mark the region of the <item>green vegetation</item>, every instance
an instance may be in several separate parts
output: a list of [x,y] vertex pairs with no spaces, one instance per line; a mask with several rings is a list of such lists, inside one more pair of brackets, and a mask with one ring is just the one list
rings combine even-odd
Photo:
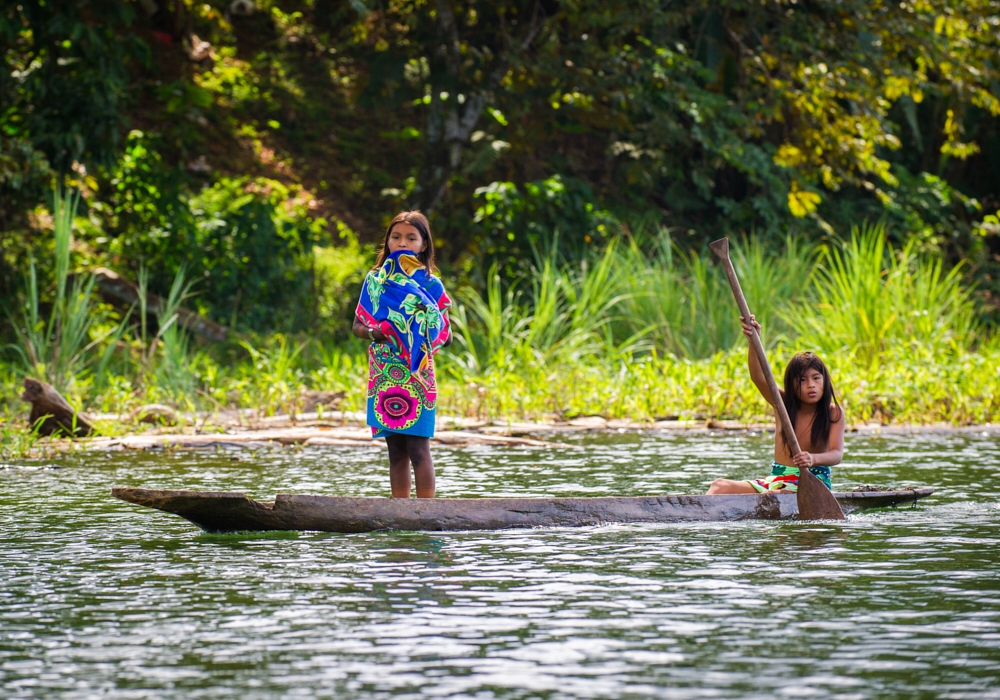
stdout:
[[[64,197],[61,190],[55,190],[53,212],[55,235],[55,292],[47,320],[40,315],[41,297],[35,261],[31,259],[23,297],[24,301],[19,319],[11,315],[18,343],[7,346],[20,358],[22,371],[39,376],[61,390],[67,389],[76,377],[89,373],[100,381],[105,375],[114,347],[125,332],[127,317],[103,333],[95,332],[93,328],[100,317],[93,303],[95,279],[90,275],[76,275],[70,285],[70,252],[74,217],[79,201],[78,196]],[[99,354],[93,351],[102,341],[106,341],[104,351]]]
[[[795,349],[814,348],[830,360],[852,419],[956,422],[996,420],[996,327],[1000,314],[1000,2],[996,0],[835,1],[751,0],[541,2],[537,0],[330,3],[316,0],[118,2],[61,0],[12,4],[0,13],[0,295],[13,301],[0,318],[0,373],[11,412],[20,376],[41,375],[88,409],[118,412],[155,400],[191,410],[256,407],[271,413],[294,409],[306,389],[346,390],[345,408],[360,408],[366,360],[348,331],[358,288],[387,220],[401,207],[429,210],[459,340],[442,357],[444,411],[502,419],[592,413],[640,418],[668,415],[750,417],[764,412],[744,376],[741,338],[728,288],[706,252],[707,241],[729,234],[741,280],[779,362]],[[103,265],[162,299],[163,308],[130,307],[98,294],[92,272]],[[227,342],[207,342],[179,324],[181,306],[231,329]]]
[[150,270],[150,289],[164,296],[182,262],[192,279],[209,279],[195,303],[215,320],[260,332],[305,330],[317,317],[312,248],[339,245],[345,225],[369,245],[395,210],[412,204],[431,211],[448,271],[481,287],[494,260],[505,277],[521,275],[534,246],[548,249],[555,233],[563,254],[575,256],[628,230],[671,228],[686,251],[722,234],[753,234],[776,244],[792,234],[813,240],[867,221],[885,220],[894,243],[942,253],[953,264],[964,257],[984,293],[995,295],[1000,172],[1000,104],[996,0],[845,1],[711,0],[669,5],[655,0],[565,3],[528,0],[369,3],[308,0],[257,0],[236,11],[225,0],[144,2],[20,2],[1,11],[0,210],[0,288],[14,290],[40,222],[32,213],[57,175],[83,186],[87,224],[79,235],[88,260],[135,278],[142,263]]
[[0,425],[0,463],[36,453],[39,437],[36,429],[31,428],[24,430],[8,417]]
[[[493,268],[483,295],[470,287],[459,289],[452,317],[458,341],[441,356],[441,407],[446,414],[501,420],[597,415],[647,420],[660,418],[766,420],[766,405],[747,378],[745,347],[722,271],[704,255],[684,254],[665,232],[651,241],[614,239],[604,250],[580,261],[561,261],[555,251],[539,258],[523,279],[507,284]],[[851,421],[979,423],[1000,419],[1000,345],[977,322],[972,294],[959,284],[959,268],[943,273],[939,259],[888,246],[882,227],[855,229],[847,241],[808,248],[792,241],[778,250],[748,241],[734,248],[734,261],[753,307],[764,321],[766,341],[779,369],[794,350],[814,349],[829,363]],[[361,341],[338,345],[278,333],[266,339],[247,337],[232,345],[197,345],[177,321],[177,307],[189,292],[182,273],[178,275],[159,315],[160,325],[154,336],[139,322],[123,337],[124,322],[90,343],[91,351],[110,372],[97,381],[92,373],[81,372],[64,385],[72,401],[99,411],[124,413],[141,404],[165,401],[187,409],[257,408],[269,415],[300,410],[306,390],[344,390],[343,410],[363,410],[367,363]],[[8,386],[24,368],[7,370]]]
[[[661,238],[647,257],[634,245],[612,245],[591,264],[569,264],[559,269],[549,258],[528,276],[532,291],[519,296],[516,285],[504,292],[495,275],[484,298],[468,289],[454,317],[461,336],[446,365],[466,388],[449,400],[456,411],[495,418],[590,414],[647,419],[665,416],[751,418],[766,416],[766,406],[746,377],[746,348],[735,319],[734,303],[721,271],[702,256],[677,254],[669,238]],[[958,283],[958,268],[944,274],[939,260],[916,255],[910,245],[898,252],[887,246],[881,226],[854,230],[849,240],[808,250],[791,241],[781,252],[767,251],[758,243],[748,243],[735,249],[734,262],[753,309],[762,320],[778,369],[793,352],[807,348],[819,352],[831,366],[842,399],[852,420],[965,423],[996,421],[1000,380],[994,368],[1000,348],[978,325],[971,294]]]

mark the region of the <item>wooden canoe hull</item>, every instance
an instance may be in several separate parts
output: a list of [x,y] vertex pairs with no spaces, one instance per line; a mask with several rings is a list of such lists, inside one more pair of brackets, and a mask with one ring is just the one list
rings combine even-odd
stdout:
[[[352,533],[383,530],[444,531],[493,530],[518,528],[591,526],[614,523],[665,523],[695,521],[781,520],[798,518],[796,494],[709,495],[677,495],[634,497],[558,498],[479,498],[401,499],[278,494],[274,502],[257,502],[240,493],[114,487],[111,495],[125,501],[177,514],[210,532],[301,530]],[[914,502],[933,493],[933,487],[894,491],[834,493],[845,513]]]

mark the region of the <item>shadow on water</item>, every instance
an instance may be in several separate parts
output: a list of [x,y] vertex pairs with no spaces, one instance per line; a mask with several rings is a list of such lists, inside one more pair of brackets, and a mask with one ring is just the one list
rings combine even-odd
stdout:
[[257,545],[263,542],[290,540],[298,540],[304,534],[294,530],[271,530],[269,531],[252,531],[218,532],[199,531],[197,539],[202,543],[218,545],[238,549],[252,544]]
[[818,525],[803,523],[797,523],[775,532],[766,545],[762,545],[763,553],[808,554],[828,550],[832,545],[842,546],[847,543],[852,535],[850,531],[841,526],[833,524],[827,525]]

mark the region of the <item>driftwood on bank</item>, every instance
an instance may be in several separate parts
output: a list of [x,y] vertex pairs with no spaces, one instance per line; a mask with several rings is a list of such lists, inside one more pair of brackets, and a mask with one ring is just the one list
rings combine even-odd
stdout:
[[[98,268],[93,271],[100,293],[107,301],[130,305],[139,302],[139,285],[106,268]],[[229,332],[228,328],[187,309],[179,308],[177,312],[177,322],[190,331],[208,339],[218,342],[226,340]],[[162,298],[152,293],[147,293],[147,308],[158,315],[163,303]]]
[[[364,426],[309,426],[270,429],[230,431],[222,433],[184,434],[162,434],[150,433],[117,437],[97,438],[90,443],[91,448],[108,450],[125,449],[199,449],[227,447],[261,448],[271,446],[284,446],[299,445],[313,447],[326,447],[335,446],[385,449],[384,441],[371,439],[371,428]],[[482,434],[465,431],[440,430],[431,439],[431,444],[452,447],[484,446],[549,448],[558,447],[574,449],[569,446],[530,438]]]
[[47,436],[59,433],[76,437],[87,437],[95,430],[93,426],[84,414],[76,412],[68,403],[50,384],[31,378],[25,378],[24,383],[25,389],[21,399],[32,404],[29,422],[32,427],[37,426],[38,435]]
[[171,407],[161,404],[148,404],[135,409],[128,415],[128,422],[134,423],[157,424],[161,424],[171,426],[177,424],[178,420],[177,411]]

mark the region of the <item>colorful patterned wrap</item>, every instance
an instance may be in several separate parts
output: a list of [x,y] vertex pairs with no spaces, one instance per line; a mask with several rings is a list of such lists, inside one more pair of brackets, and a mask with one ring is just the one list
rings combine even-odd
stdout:
[[389,432],[432,438],[434,432],[437,393],[434,366],[434,353],[450,340],[450,323],[445,312],[452,304],[441,282],[409,251],[398,251],[388,256],[382,267],[367,274],[356,313],[357,318],[370,327],[378,328],[387,338],[386,342],[372,343],[369,349],[369,373],[367,419],[374,438],[383,437]]
[[[798,467],[782,465],[772,461],[772,470],[771,475],[763,479],[748,480],[750,484],[757,492],[780,491],[797,492],[800,471]],[[810,472],[820,480],[828,489],[832,490],[832,470],[827,466],[809,467]]]

